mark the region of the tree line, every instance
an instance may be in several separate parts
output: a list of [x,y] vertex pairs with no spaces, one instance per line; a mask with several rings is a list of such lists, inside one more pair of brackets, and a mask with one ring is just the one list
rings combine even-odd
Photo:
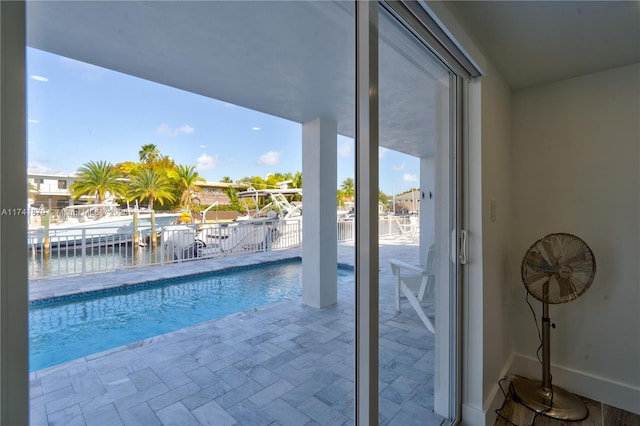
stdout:
[[[77,180],[69,186],[72,196],[76,200],[86,195],[96,203],[103,203],[109,195],[120,201],[131,201],[136,200],[140,203],[147,203],[149,208],[172,209],[181,208],[195,210],[200,209],[198,196],[206,180],[195,170],[195,166],[178,165],[168,156],[161,154],[157,146],[153,144],[146,144],[139,149],[139,162],[128,161],[115,164],[105,161],[90,161],[82,165],[76,172]],[[263,178],[259,176],[248,176],[234,181],[226,175],[219,181],[227,183],[233,183],[257,189],[275,189],[284,181],[291,188],[303,188],[303,179],[301,171],[293,173],[272,173]],[[355,180],[349,177],[342,182],[336,193],[337,206],[344,207],[346,202],[354,201],[355,193]],[[238,201],[236,188],[230,187],[224,190],[230,201],[229,209],[242,210]],[[379,196],[380,200],[385,206],[389,201],[389,196],[380,191]]]
[[138,162],[127,161],[115,165],[106,161],[91,161],[84,164],[76,171],[77,180],[69,186],[72,196],[75,200],[86,195],[96,203],[103,203],[109,194],[119,200],[131,201],[137,200],[141,203],[148,203],[149,209],[153,209],[157,207],[156,203],[165,208],[183,207],[188,208],[193,207],[192,195],[203,190],[199,185],[206,182],[192,166],[178,165],[166,155],[162,155],[155,144],[146,144],[141,147]]
[[[203,191],[202,186],[207,181],[196,171],[195,166],[176,164],[174,160],[160,152],[155,144],[146,144],[139,149],[139,162],[128,161],[115,164],[105,161],[90,161],[82,165],[76,172],[77,180],[71,184],[69,189],[74,200],[86,195],[96,204],[104,202],[110,196],[121,202],[137,200],[141,204],[148,204],[148,209],[175,209],[180,208],[194,210],[200,209],[198,194]],[[279,182],[288,181],[290,187],[302,188],[302,173],[280,173],[270,174],[264,179],[258,176],[245,177],[235,182],[241,186],[259,189],[268,188],[277,188]],[[237,210],[242,209],[237,197],[237,188],[230,187],[224,190],[232,204],[226,208]],[[230,177],[224,176],[220,182],[234,183]]]

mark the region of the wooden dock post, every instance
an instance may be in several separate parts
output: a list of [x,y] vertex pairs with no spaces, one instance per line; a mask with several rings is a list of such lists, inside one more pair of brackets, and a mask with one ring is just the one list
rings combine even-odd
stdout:
[[48,273],[50,264],[50,229],[49,231],[50,225],[50,211],[47,211],[43,218],[44,233],[43,244],[43,254],[42,252],[43,260],[43,270],[42,272],[44,277]]
[[150,234],[152,251],[156,248],[157,242],[156,234],[155,229],[155,211],[151,210],[150,220],[151,224],[151,236]]

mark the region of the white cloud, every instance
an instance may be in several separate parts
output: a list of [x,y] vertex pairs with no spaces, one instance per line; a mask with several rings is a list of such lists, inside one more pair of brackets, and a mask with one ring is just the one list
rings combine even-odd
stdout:
[[203,152],[197,159],[196,169],[198,172],[211,170],[215,168],[219,161],[218,157],[214,157],[207,154]]
[[406,164],[404,162],[400,164],[392,166],[392,170],[396,171],[400,171],[405,169]]
[[40,123],[40,121],[36,119],[28,119],[28,122],[31,123]]
[[171,131],[170,127],[166,124],[161,124],[156,130],[157,133],[163,135],[170,135]]
[[189,134],[194,132],[194,128],[187,124],[180,126],[175,129],[171,129],[170,125],[163,123],[155,130],[158,134],[171,137],[176,137],[176,136]]
[[269,165],[271,166],[279,164],[281,153],[279,152],[274,151],[270,151],[260,156],[258,160],[258,165]]
[[195,129],[192,127],[186,124],[182,126],[181,126],[176,129],[176,132],[179,134],[188,134],[193,133]]
[[379,147],[379,158],[382,158],[386,156],[386,155],[390,150],[386,148],[382,147]]
[[48,78],[44,77],[45,76],[35,75],[31,75],[30,78],[37,81],[46,82],[48,81]]
[[347,157],[351,154],[353,146],[353,142],[349,141],[345,141],[340,145],[339,145],[337,150],[340,157]]
[[403,181],[408,182],[417,182],[418,180],[418,176],[415,174],[411,174],[407,173],[403,175]]

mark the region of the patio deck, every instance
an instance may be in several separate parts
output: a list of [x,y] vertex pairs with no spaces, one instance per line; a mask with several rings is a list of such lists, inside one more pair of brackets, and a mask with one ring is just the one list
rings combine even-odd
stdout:
[[[354,287],[341,285],[339,289],[337,305],[321,310],[305,306],[298,300],[288,300],[162,335],[31,373],[30,379],[31,417],[32,425],[254,425],[337,425],[354,424]],[[408,304],[400,315],[395,312],[389,258],[396,257],[418,263],[418,246],[385,244],[380,247],[380,425],[440,425],[444,419],[433,413],[433,373],[434,339]],[[299,250],[294,250],[199,261],[167,266],[60,280],[52,280],[31,283],[30,297],[35,298],[71,292],[88,285],[92,287],[158,279],[230,266],[301,255]],[[353,246],[339,246],[338,262],[353,264]]]

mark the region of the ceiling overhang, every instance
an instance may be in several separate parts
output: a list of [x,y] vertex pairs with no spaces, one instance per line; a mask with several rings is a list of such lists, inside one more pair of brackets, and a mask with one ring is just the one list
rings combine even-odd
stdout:
[[[27,38],[29,46],[296,122],[303,123],[319,118],[336,119],[339,134],[354,138],[355,118],[355,51],[353,2],[234,1],[158,2],[112,2],[108,1],[60,2],[29,1],[27,5]],[[402,54],[393,45],[415,50],[415,44],[390,33],[380,44],[380,146],[421,157],[432,156],[434,126],[433,98],[435,77],[424,74],[429,71],[416,63],[414,55]]]

